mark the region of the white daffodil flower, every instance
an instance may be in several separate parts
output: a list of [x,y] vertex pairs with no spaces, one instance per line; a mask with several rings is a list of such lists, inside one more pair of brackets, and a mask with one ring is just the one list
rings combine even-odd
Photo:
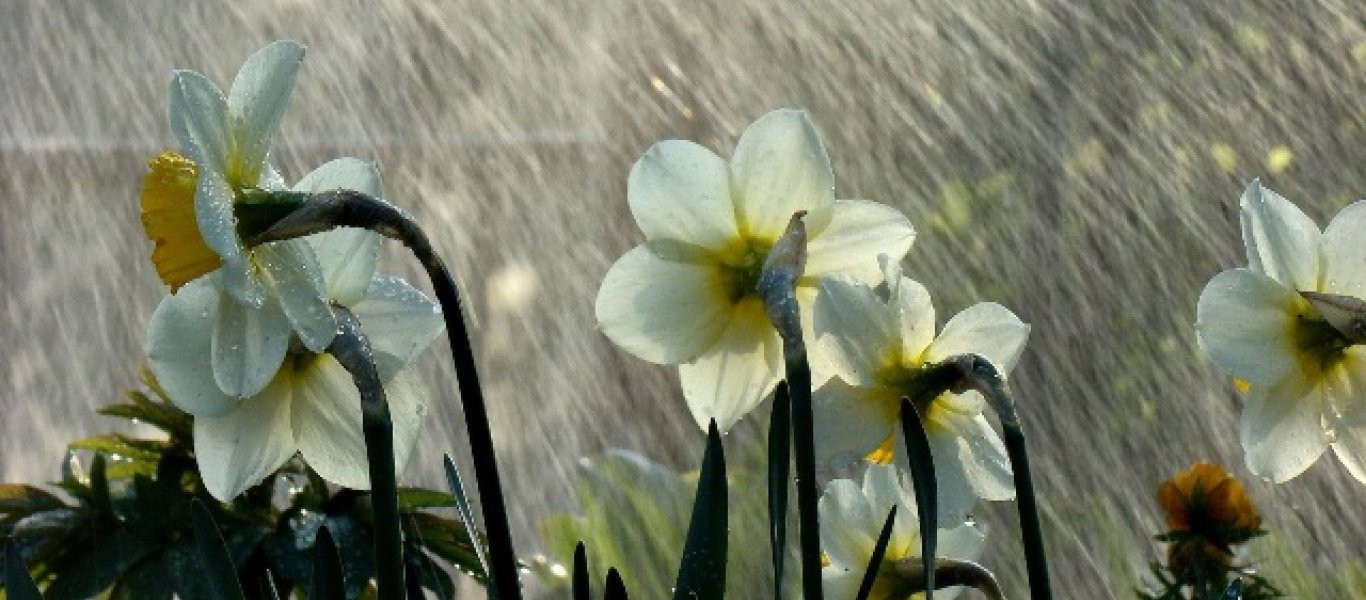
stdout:
[[[817,453],[828,466],[839,468],[865,457],[908,465],[900,419],[901,397],[915,397],[916,380],[925,367],[957,355],[972,353],[987,357],[1003,375],[1014,368],[1030,329],[1009,310],[995,303],[978,303],[952,317],[935,337],[935,314],[928,291],[921,284],[901,275],[886,258],[886,297],[867,284],[837,277],[824,279],[815,303],[814,318],[823,353],[837,375],[814,393],[813,404]],[[1014,497],[1013,475],[1003,443],[983,414],[986,399],[971,389],[960,394],[944,392],[918,408],[929,439],[938,483],[939,524],[962,523],[978,499],[1007,500]]]
[[[797,292],[806,331],[810,331],[810,310],[820,278],[835,272],[870,281],[879,276],[875,257],[884,253],[901,259],[910,247],[915,235],[908,218],[888,206],[861,200],[835,200],[830,162],[819,136],[804,111],[778,110],[762,117],[743,131],[730,163],[703,147],[689,141],[671,140],[657,143],[636,162],[628,178],[628,204],[647,241],[622,256],[607,273],[596,300],[596,315],[603,333],[616,344],[640,358],[660,364],[679,364],[683,394],[698,425],[705,430],[711,418],[725,431],[765,398],[783,374],[781,340],[768,319],[756,287],[767,253],[797,211],[807,210],[808,258]],[[819,382],[822,366],[812,363]]]
[[[239,310],[240,304],[217,289],[222,272],[196,279],[163,300],[154,313],[148,328],[148,354],[153,372],[176,406],[194,415],[194,449],[204,484],[214,497],[226,502],[272,473],[297,452],[325,479],[353,489],[370,488],[361,419],[360,396],[349,373],[329,354],[316,352],[301,343],[291,343],[261,391],[244,399],[224,392],[215,382],[213,350],[217,340],[214,325],[225,311]],[[403,468],[414,445],[427,404],[416,373],[407,368],[444,328],[439,307],[401,279],[374,273],[379,243],[378,235],[364,230],[338,229],[302,240],[319,254],[329,302],[349,308],[358,318],[370,342],[386,392],[392,416],[396,467]],[[354,159],[338,159],[318,168],[297,186],[306,192],[345,188],[380,196],[379,177],[373,166]]]
[[[159,250],[153,257],[165,281],[175,288],[217,267],[216,275],[210,279],[232,301],[220,301],[216,321],[206,326],[212,331],[213,378],[225,394],[245,398],[260,392],[278,369],[292,332],[309,351],[322,352],[338,329],[327,303],[320,264],[306,241],[290,240],[247,248],[238,234],[235,205],[253,200],[252,190],[277,190],[285,186],[267,161],[270,146],[291,95],[305,48],[292,41],[276,41],[249,57],[238,73],[226,98],[214,84],[196,71],[176,70],[168,94],[168,114],[173,132],[192,165],[170,153],[155,160],[143,195],[144,221]],[[197,176],[193,198],[193,223],[179,214],[189,215],[188,206],[176,201],[175,185],[156,186],[154,181],[175,182],[174,173],[184,173],[182,180]],[[218,258],[204,252],[206,245]]]
[[1322,232],[1304,212],[1281,196],[1253,181],[1240,199],[1241,224],[1249,266],[1221,272],[1206,285],[1198,301],[1196,330],[1199,345],[1221,369],[1249,384],[1239,430],[1249,470],[1280,484],[1297,476],[1314,463],[1329,446],[1356,479],[1366,483],[1366,346],[1351,343],[1301,292],[1319,292],[1366,299],[1366,201],[1359,201],[1342,210]]
[[[832,600],[851,600],[855,598],[888,514],[895,505],[896,511],[892,532],[868,600],[906,600],[924,597],[923,593],[911,594],[911,583],[898,569],[912,560],[918,566],[921,544],[916,505],[908,487],[902,487],[896,468],[869,464],[862,485],[847,479],[832,480],[827,486],[818,506],[821,543],[828,564],[821,570],[824,596]],[[976,525],[960,522],[952,526],[938,529],[936,553],[938,557],[974,561],[980,557],[985,545],[985,532]],[[962,591],[961,586],[936,591],[936,596],[951,600]]]

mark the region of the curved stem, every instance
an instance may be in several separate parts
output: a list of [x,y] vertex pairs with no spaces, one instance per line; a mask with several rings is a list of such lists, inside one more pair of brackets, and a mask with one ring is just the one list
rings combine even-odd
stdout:
[[385,393],[375,365],[368,340],[362,330],[358,319],[346,308],[334,307],[339,330],[327,350],[352,376],[361,398],[362,427],[366,446],[375,534],[375,564],[378,593],[381,600],[402,600],[405,590],[403,552],[394,459],[392,421]]
[[293,238],[344,226],[369,229],[402,243],[409,248],[427,272],[438,300],[442,306],[470,442],[476,481],[483,511],[491,565],[489,574],[490,596],[513,600],[521,599],[516,560],[487,414],[473,352],[461,305],[458,289],[443,261],[437,256],[425,234],[406,212],[380,199],[353,190],[334,190],[313,195],[303,206],[283,218],[252,240],[253,244]]

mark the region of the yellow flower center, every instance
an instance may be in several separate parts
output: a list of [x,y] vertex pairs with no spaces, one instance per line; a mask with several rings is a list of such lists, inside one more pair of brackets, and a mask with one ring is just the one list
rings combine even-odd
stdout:
[[150,160],[140,199],[144,229],[147,236],[154,244],[151,258],[161,280],[175,291],[188,282],[221,267],[221,259],[205,242],[199,230],[195,213],[195,195],[198,173],[195,163],[174,152],[168,151]]
[[1331,368],[1341,361],[1344,355],[1344,350],[1352,345],[1344,335],[1322,318],[1311,308],[1306,308],[1295,320],[1292,333],[1294,342],[1301,358],[1302,366],[1307,373],[1320,373]]
[[758,295],[757,287],[767,255],[773,244],[773,240],[762,240],[754,238],[741,237],[734,240],[718,254],[720,265],[722,283],[732,304],[737,304],[746,297]]

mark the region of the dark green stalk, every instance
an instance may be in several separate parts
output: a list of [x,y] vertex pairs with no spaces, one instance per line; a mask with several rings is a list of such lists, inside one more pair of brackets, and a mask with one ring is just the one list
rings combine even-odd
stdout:
[[699,475],[693,508],[673,595],[674,600],[720,600],[725,594],[728,542],[728,488],[724,451],[716,422],[711,420],[706,447]]
[[790,473],[791,429],[791,402],[786,381],[778,384],[772,408],[768,438],[768,487],[770,534],[774,579],[774,598],[779,600],[783,599],[783,574],[786,549],[786,528],[788,508],[788,492]]
[[1011,395],[1004,379],[994,365],[987,358],[972,354],[970,362],[959,360],[960,364],[967,366],[963,373],[964,381],[985,396],[999,416],[1003,430],[1004,441],[1011,464],[1017,495],[1017,503],[1026,561],[1027,572],[1032,598],[1039,600],[1052,600],[1046,553],[1024,433]]
[[470,339],[463,314],[458,289],[443,261],[437,256],[425,234],[404,211],[380,199],[352,190],[334,190],[313,195],[302,207],[286,216],[252,239],[253,244],[299,237],[343,226],[369,229],[402,243],[409,248],[427,272],[438,300],[442,306],[470,442],[476,482],[479,489],[490,555],[490,580],[503,600],[520,600],[521,594],[514,548],[485,405]]
[[877,540],[859,588],[856,593],[855,600],[868,600],[877,578],[878,572],[883,562],[886,549],[892,533],[896,514],[896,506],[893,506],[885,520],[884,525]]
[[571,586],[571,600],[590,600],[591,593],[589,583],[589,578],[585,545],[579,540],[574,553]]
[[[916,407],[916,402],[903,397],[900,407],[900,419],[905,438],[918,513],[921,542],[921,559],[925,578],[924,589],[926,600],[932,600],[935,587],[933,562],[937,554],[938,512],[937,483],[932,453],[924,423]],[[935,390],[930,398],[938,395],[941,391]]]
[[[1004,596],[993,574],[979,564],[970,561],[944,558],[935,558],[932,577],[936,589],[958,586],[974,587],[990,600],[1004,600]],[[890,565],[897,576],[907,582],[911,590],[925,589],[927,578],[923,563],[914,559],[907,559]]]
[[604,600],[630,600],[623,581],[617,569],[613,566],[609,571],[606,577],[605,586]]
[[359,320],[346,308],[334,307],[339,331],[327,349],[351,375],[360,394],[362,413],[362,428],[365,440],[371,488],[371,499],[374,521],[375,567],[379,600],[402,600],[405,591],[403,550],[394,459],[392,422],[384,390],[374,363],[368,340],[361,329]]

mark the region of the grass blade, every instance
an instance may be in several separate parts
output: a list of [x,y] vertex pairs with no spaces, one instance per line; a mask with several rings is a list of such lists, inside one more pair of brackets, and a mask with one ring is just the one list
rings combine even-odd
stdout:
[[[710,425],[690,523],[673,597],[677,600],[709,600],[723,598],[725,590],[728,524],[728,494],[724,453],[719,432],[713,419]],[[609,598],[611,590],[609,575]]]
[[309,600],[345,600],[345,589],[343,572],[337,548],[328,528],[324,526],[319,529],[316,538],[314,547],[313,568],[308,595]]
[[8,600],[42,600],[42,596],[27,571],[15,541],[7,537],[5,547],[5,589]]
[[888,515],[872,553],[856,596],[856,600],[868,600],[884,557],[893,529],[897,508],[893,506]]
[[791,429],[791,403],[786,382],[779,382],[772,409],[768,437],[768,486],[770,537],[772,556],[775,600],[782,600],[783,573],[786,550],[786,530],[788,507],[788,492],[790,473]]
[[214,600],[245,600],[234,564],[218,529],[208,509],[197,497],[191,504],[191,517],[195,535],[196,547],[202,575],[202,579],[206,582]]
[[937,496],[937,484],[929,440],[920,416],[913,402],[903,397],[900,413],[919,516],[922,567],[925,574],[925,599],[931,600],[934,589],[934,561],[937,549],[937,523],[938,519]]
[[449,455],[443,455],[443,461],[446,477],[460,517],[466,528],[480,565],[484,572],[489,600],[498,600],[496,583],[489,575],[489,567],[483,542],[480,538],[464,488],[463,481],[455,464]]

